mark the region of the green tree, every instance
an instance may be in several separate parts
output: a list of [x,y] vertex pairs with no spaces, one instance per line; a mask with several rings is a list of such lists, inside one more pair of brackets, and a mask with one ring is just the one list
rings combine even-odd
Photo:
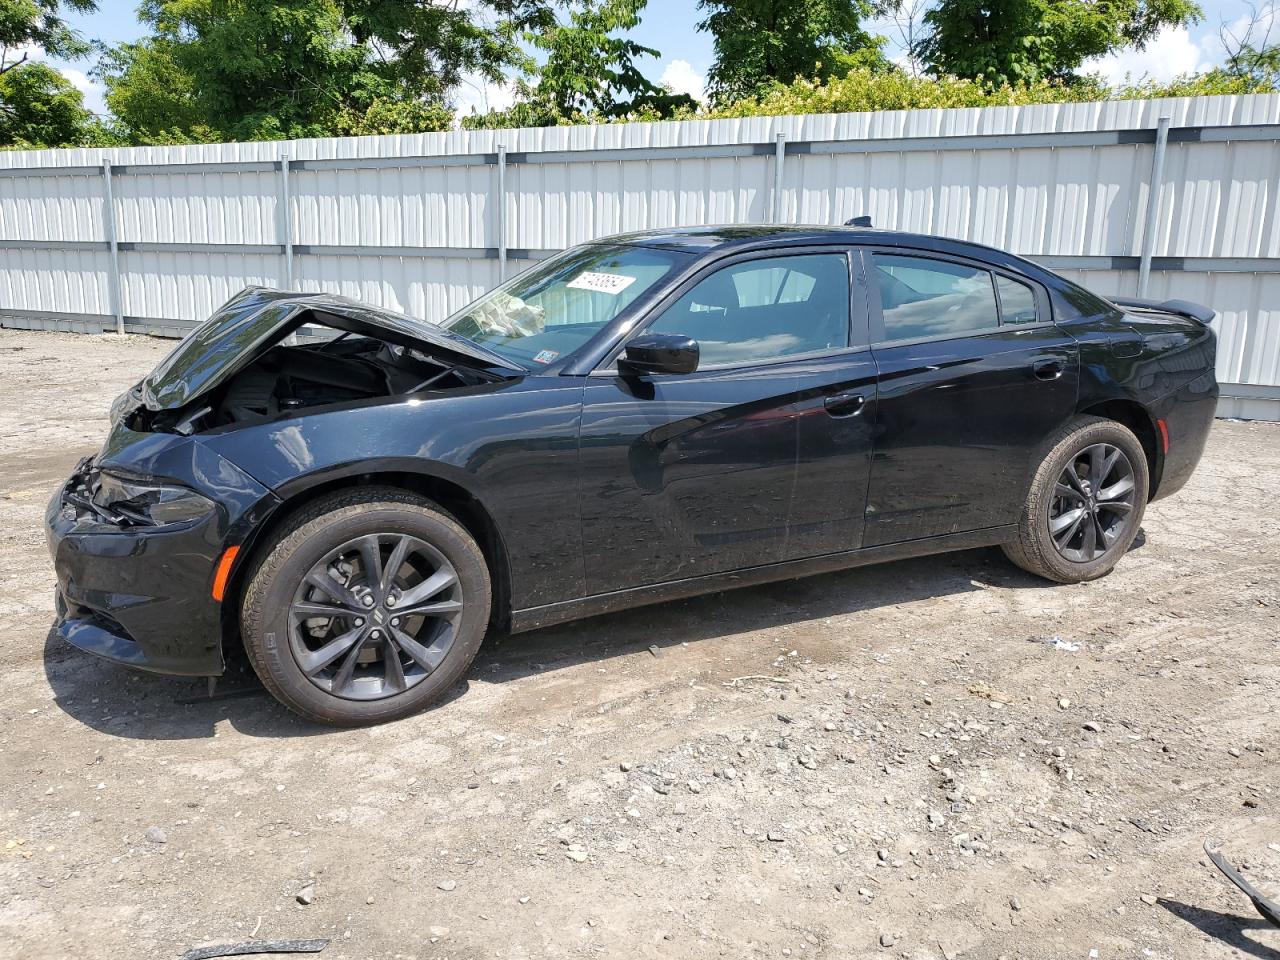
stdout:
[[220,136],[206,121],[206,115],[195,96],[193,77],[176,62],[172,43],[164,38],[153,37],[140,42],[124,44],[105,50],[92,74],[104,83],[108,108],[122,136],[131,143],[167,144],[216,141]]
[[994,85],[1034,83],[1045,80],[1075,80],[1083,61],[1131,46],[1141,49],[1165,26],[1197,22],[1203,12],[1193,0],[941,0],[923,17],[928,32],[914,51],[934,75],[952,75]]
[[410,132],[445,128],[451,119],[447,98],[465,71],[495,78],[520,55],[516,35],[525,28],[547,22],[546,0],[479,0],[471,4],[367,0],[144,0],[138,14],[152,29],[148,38],[110,50],[97,71],[107,88],[107,101],[125,136],[138,143],[212,139],[255,140],[357,133]]
[[464,119],[464,125],[474,128],[545,126],[633,117],[668,118],[681,111],[692,111],[697,104],[689,95],[671,93],[646,78],[635,65],[636,58],[660,55],[658,51],[616,34],[637,26],[645,0],[580,0],[567,21],[538,31],[526,31],[525,40],[544,57],[529,56],[524,64],[525,77],[518,83],[516,103],[510,108]]
[[0,52],[4,53],[0,61],[0,72],[6,72],[19,66],[29,59],[28,48],[37,47],[49,55],[71,60],[89,52],[89,44],[67,25],[60,14],[62,8],[80,12],[91,12],[97,7],[93,0],[0,0]]
[[1255,84],[1273,87],[1280,85],[1280,46],[1276,43],[1275,34],[1280,31],[1280,20],[1275,6],[1262,7],[1252,6],[1250,18],[1240,26],[1223,26],[1220,32],[1220,39],[1227,55],[1224,64],[1218,69],[1227,76],[1243,78]]
[[40,62],[32,62],[0,73],[0,145],[25,149],[89,145],[100,140],[102,136],[93,116],[84,106],[81,92],[55,70]]
[[94,10],[93,0],[0,0],[0,145],[32,148],[82,145],[99,140],[103,134],[94,117],[84,106],[82,94],[59,73],[43,63],[31,59],[34,50],[62,58],[78,58],[88,53],[91,46],[67,25],[61,14],[63,9],[84,12]]
[[843,75],[855,67],[887,68],[888,64],[881,50],[885,38],[870,35],[862,26],[862,21],[879,11],[879,6],[870,0],[699,0],[699,7],[706,14],[698,29],[712,33],[714,40],[715,60],[709,72],[708,92],[717,104],[763,95],[771,86],[789,84],[799,76],[821,80]]

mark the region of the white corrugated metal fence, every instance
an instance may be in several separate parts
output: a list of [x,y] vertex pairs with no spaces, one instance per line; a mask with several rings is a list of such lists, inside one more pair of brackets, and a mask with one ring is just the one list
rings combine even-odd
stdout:
[[[1147,265],[1147,296],[1201,301],[1217,308],[1224,413],[1280,419],[1280,235],[1275,214],[1280,182],[1280,95],[610,125],[178,147],[0,152],[0,325],[181,334],[247,283],[338,292],[435,320],[548,252],[611,233],[652,227],[771,222],[831,224],[866,213],[878,226],[945,235],[994,245],[1037,260],[1101,293],[1136,294]],[[1149,194],[1155,167],[1162,168],[1155,204]]]

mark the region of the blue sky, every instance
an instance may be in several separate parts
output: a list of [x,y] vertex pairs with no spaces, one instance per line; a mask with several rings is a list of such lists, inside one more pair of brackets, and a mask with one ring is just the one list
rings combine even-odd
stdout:
[[[1220,25],[1236,23],[1249,16],[1250,0],[1200,0],[1206,16],[1197,27],[1167,30],[1144,51],[1128,51],[1092,65],[1111,79],[1122,79],[1126,73],[1163,79],[1209,66],[1221,60]],[[670,83],[675,89],[697,95],[713,56],[710,36],[695,29],[701,17],[693,0],[649,0],[640,24],[631,34],[639,43],[661,50],[662,57],[641,64],[651,78]],[[135,39],[145,33],[136,16],[136,0],[100,0],[97,13],[68,17],[87,38],[113,43]],[[90,108],[102,112],[101,90],[87,76],[88,62],[50,61],[85,91]],[[474,84],[459,91],[460,106],[504,105],[509,99],[509,90]],[[879,32],[891,38],[890,55],[901,55],[901,43],[894,43],[897,32],[893,23],[876,24]],[[1258,5],[1276,10],[1280,3],[1273,0]]]

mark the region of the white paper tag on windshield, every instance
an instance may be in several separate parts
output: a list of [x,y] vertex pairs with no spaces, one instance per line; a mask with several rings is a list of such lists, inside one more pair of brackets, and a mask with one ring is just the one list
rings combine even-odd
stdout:
[[630,276],[595,272],[584,272],[568,283],[567,287],[573,289],[581,289],[613,295],[617,295],[634,282],[636,278]]

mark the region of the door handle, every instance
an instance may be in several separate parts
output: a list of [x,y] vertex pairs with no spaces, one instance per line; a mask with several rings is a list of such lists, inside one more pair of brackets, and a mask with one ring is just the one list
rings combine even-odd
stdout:
[[865,397],[859,393],[840,393],[826,398],[824,404],[826,411],[833,417],[838,418],[853,417],[861,413],[865,405]]
[[1058,359],[1046,359],[1037,361],[1032,364],[1032,370],[1036,379],[1043,381],[1054,381],[1061,377],[1064,371],[1064,363]]

